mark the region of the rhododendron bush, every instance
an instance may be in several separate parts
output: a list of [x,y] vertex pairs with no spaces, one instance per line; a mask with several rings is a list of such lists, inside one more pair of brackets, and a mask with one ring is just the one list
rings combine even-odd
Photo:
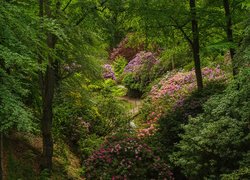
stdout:
[[148,65],[148,70],[150,70],[154,64],[158,63],[158,61],[154,56],[152,52],[146,52],[142,51],[138,53],[137,53],[135,57],[130,61],[126,67],[125,66],[124,72],[133,72],[138,73],[140,72],[140,68],[142,68],[145,64]]
[[109,64],[105,64],[103,67],[103,77],[106,79],[111,79],[116,80],[115,74],[111,65]]
[[127,137],[123,138],[114,136],[109,140],[98,150],[85,162],[87,179],[113,179],[111,180],[120,179],[173,179],[172,174],[167,164],[162,161],[160,157],[156,156],[151,148],[138,139],[136,138]]
[[130,47],[129,44],[129,35],[123,39],[118,45],[116,48],[114,48],[110,54],[110,55],[109,59],[114,60],[118,57],[123,57],[129,61],[141,50],[143,49],[143,46],[141,45],[136,46],[138,47]]
[[[142,127],[142,128],[138,130],[138,136],[143,137],[153,135],[157,128],[157,124],[159,119],[160,119],[162,114],[169,110],[173,111],[177,108],[183,107],[185,101],[196,89],[196,79],[194,70],[188,72],[184,72],[170,73],[161,79],[160,82],[153,86],[149,94],[149,103],[154,105],[153,107],[151,106],[146,109],[142,110],[142,112],[147,113],[145,117],[146,121]],[[202,73],[205,86],[212,81],[215,82],[225,79],[225,75],[223,71],[218,66],[215,68],[209,68],[207,67],[202,69]],[[196,108],[195,104],[194,105]]]
[[[179,72],[171,76],[168,75],[163,78],[159,83],[152,87],[150,94],[150,95],[154,101],[155,100],[161,98],[165,96],[168,96],[179,103],[182,101],[185,96],[189,94],[193,91],[196,90],[196,82],[195,71],[193,70],[189,72]],[[215,68],[209,68],[207,67],[202,69],[202,72],[203,80],[205,83],[209,81],[214,81],[223,79],[225,76],[223,71],[218,66]]]
[[[173,163],[179,166],[187,177],[191,177],[195,179],[199,179],[199,177],[204,177],[204,179],[215,179],[220,176],[219,179],[249,179],[250,175],[250,146],[249,142],[250,138],[249,124],[250,116],[250,103],[249,99],[250,95],[250,85],[249,81],[250,73],[250,68],[244,68],[239,73],[222,94],[216,95],[212,97],[203,105],[204,109],[203,113],[194,118],[190,118],[187,124],[182,127],[184,131],[181,136],[181,140],[175,145],[178,147],[172,155],[171,159]],[[228,174],[223,178],[222,178],[222,174]]]
[[128,89],[131,90],[136,90],[142,93],[144,93],[146,88],[151,81],[150,76],[151,78],[152,69],[155,65],[159,63],[159,61],[155,58],[154,53],[141,51],[140,53],[136,54],[136,55],[127,65],[124,69],[124,72],[125,76],[123,80],[123,82]]

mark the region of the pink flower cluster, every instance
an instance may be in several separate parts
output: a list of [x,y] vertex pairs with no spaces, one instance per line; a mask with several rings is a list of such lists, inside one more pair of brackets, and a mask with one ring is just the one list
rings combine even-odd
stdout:
[[87,159],[85,164],[87,168],[86,171],[87,178],[94,178],[94,176],[101,177],[97,172],[109,174],[111,179],[131,179],[141,174],[136,174],[141,171],[143,173],[147,168],[146,172],[149,171],[158,172],[158,176],[169,177],[173,176],[169,170],[167,165],[163,162],[161,160],[158,156],[155,156],[152,150],[148,145],[141,142],[140,139],[136,138],[126,137],[124,139],[120,139],[116,140],[115,138],[108,141],[101,148],[95,152]]
[[161,113],[157,112],[158,113],[154,112],[152,112],[148,115],[146,123],[144,123],[144,128],[140,128],[137,132],[137,134],[138,138],[142,138],[144,137],[153,135],[157,130],[157,123],[160,117],[161,117]]
[[[196,79],[194,70],[188,72],[180,72],[173,74],[168,74],[157,84],[152,87],[150,94],[151,99],[154,103],[156,108],[152,112],[148,114],[146,122],[141,126],[144,128],[139,129],[137,135],[140,139],[141,138],[153,135],[157,130],[157,123],[163,112],[163,108],[161,102],[162,99],[166,97],[170,100],[169,103],[169,107],[172,108],[181,107],[183,104],[185,99],[191,92],[195,90],[196,86]],[[206,67],[202,69],[202,73],[203,79],[205,83],[209,81],[216,80],[220,80],[225,78],[224,72],[218,66],[215,68],[210,68]]]
[[141,70],[139,69],[145,64],[147,64],[149,68],[149,69],[155,64],[159,62],[154,56],[152,52],[146,52],[142,51],[138,53],[137,53],[135,57],[130,61],[124,69],[124,71],[125,73],[130,72],[135,72],[135,73]]
[[[159,83],[152,87],[150,94],[151,98],[155,100],[159,99],[167,95],[180,104],[184,99],[185,95],[190,94],[190,92],[194,91],[196,87],[196,79],[194,70],[193,70],[189,72],[179,72],[170,77],[168,76],[164,77]],[[210,68],[206,67],[202,69],[202,74],[204,82],[215,80],[223,79],[225,76],[224,77],[224,72],[218,66],[215,68]]]

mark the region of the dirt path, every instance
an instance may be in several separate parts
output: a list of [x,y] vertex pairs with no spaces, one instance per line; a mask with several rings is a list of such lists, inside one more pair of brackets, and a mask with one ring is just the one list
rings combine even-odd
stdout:
[[139,112],[139,111],[142,106],[142,100],[139,98],[133,98],[126,96],[122,97],[121,96],[121,100],[127,101],[131,106],[130,111],[129,109],[129,114],[133,115],[131,116],[136,116]]

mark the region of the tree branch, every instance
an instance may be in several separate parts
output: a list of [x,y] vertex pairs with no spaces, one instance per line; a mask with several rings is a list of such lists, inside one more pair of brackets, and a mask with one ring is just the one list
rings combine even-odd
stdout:
[[65,11],[70,4],[71,4],[72,0],[69,0],[65,7],[64,7],[62,11]]
[[[78,26],[86,17],[88,13],[87,11],[76,23],[75,25]],[[90,8],[90,11],[88,12],[95,10],[102,12],[107,8],[105,7],[101,9],[102,10],[98,9],[98,6],[96,5],[94,7]],[[100,6],[102,6],[107,2],[109,1],[107,0],[103,0],[100,4]]]
[[170,17],[176,25],[173,27],[175,27],[181,31],[187,41],[193,46],[193,43],[189,36],[187,35],[183,28],[186,24],[186,23],[182,26],[180,26],[178,22],[171,16]]

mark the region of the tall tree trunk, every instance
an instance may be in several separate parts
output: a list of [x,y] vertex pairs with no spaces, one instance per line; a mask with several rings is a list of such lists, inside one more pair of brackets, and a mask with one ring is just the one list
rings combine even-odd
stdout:
[[192,27],[193,41],[192,46],[194,61],[196,77],[197,82],[198,90],[202,90],[203,87],[202,76],[200,62],[200,50],[199,37],[199,33],[197,17],[196,8],[196,4],[195,0],[190,0],[190,9],[192,21]]
[[[232,20],[230,8],[230,4],[229,0],[223,0],[225,14],[226,20],[226,30],[227,38],[228,42],[233,43],[233,37],[232,24]],[[230,47],[230,53],[232,64],[233,74],[234,76],[237,75],[238,69],[236,64],[234,60],[235,50],[234,48]]]
[[[43,140],[43,151],[41,165],[41,169],[43,170],[47,170],[49,174],[51,174],[52,168],[53,146],[52,130],[53,110],[53,100],[55,88],[55,77],[54,62],[53,58],[50,54],[48,57],[48,64],[46,69],[45,76],[39,81],[43,82],[41,91],[42,91],[43,108],[42,115],[41,125]],[[46,16],[50,18],[51,16],[50,4],[50,0],[43,0],[45,1],[40,0],[40,10],[43,11],[43,7],[45,7],[45,12]],[[47,32],[47,45],[50,49],[54,49],[55,48],[56,40],[55,36],[49,32]],[[44,15],[41,11],[40,15]]]
[[43,146],[42,162],[41,166],[42,170],[46,169],[50,173],[52,169],[52,164],[53,148],[52,129],[52,123],[53,115],[52,108],[54,92],[55,80],[55,74],[52,66],[48,64],[47,68],[44,83],[43,105],[43,112],[41,126],[42,126]]
[[0,180],[3,180],[3,134],[4,133],[0,132]]

